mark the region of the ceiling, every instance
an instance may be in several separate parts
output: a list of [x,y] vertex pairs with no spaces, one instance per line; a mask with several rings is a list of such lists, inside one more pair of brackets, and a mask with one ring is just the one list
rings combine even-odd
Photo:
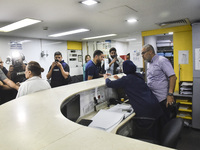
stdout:
[[[117,34],[117,36],[103,39],[104,40],[110,40],[117,39],[122,41],[128,38],[136,38],[143,31],[162,28],[155,24],[158,23],[172,21],[188,18],[191,23],[200,20],[200,0],[99,0],[99,3],[92,6],[88,6],[78,3],[82,0],[11,0],[1,0],[0,5],[1,14],[0,15],[0,27],[26,18],[30,18],[42,20],[43,22],[33,25],[7,33],[0,32],[0,35],[7,36],[27,37],[45,39],[67,40],[74,41],[82,41],[83,38],[96,36],[110,34]],[[48,35],[76,29],[85,28],[91,30],[88,32],[80,33],[56,38],[48,37]],[[130,18],[134,18],[138,20],[138,22],[130,24],[125,21]],[[49,29],[45,30],[46,26]]]

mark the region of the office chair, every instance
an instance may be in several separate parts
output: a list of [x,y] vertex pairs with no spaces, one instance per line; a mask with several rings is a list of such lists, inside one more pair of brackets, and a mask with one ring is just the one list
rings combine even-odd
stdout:
[[[157,144],[168,147],[172,148],[176,148],[180,134],[183,128],[184,123],[182,118],[175,118],[171,120],[166,124],[162,130],[160,135],[155,133],[155,135],[153,132],[157,131],[154,129],[158,128],[158,122],[156,122],[156,120],[152,118],[142,117],[133,117],[132,120],[132,126],[130,131],[132,132],[128,135],[132,135],[128,137],[152,143]],[[150,122],[145,125],[147,126],[140,126],[140,122],[142,121],[146,121]],[[124,127],[122,125],[121,129],[120,127],[116,133],[119,134],[121,130],[123,130]]]
[[156,140],[152,135],[152,129],[156,127],[156,120],[152,118],[144,117],[134,117],[129,121],[128,125],[126,124],[125,124],[118,129],[116,133],[117,134],[124,136],[123,132],[129,132],[129,133],[125,135],[128,137],[138,139],[149,142],[154,143],[156,142]]
[[154,118],[142,117],[133,117],[132,120],[132,138],[134,138],[138,139],[152,143],[156,143],[157,139],[156,141],[156,135],[153,135],[153,131],[155,131],[156,126],[157,128],[157,123],[155,119]]
[[180,134],[183,128],[184,124],[183,119],[181,118],[175,118],[171,120],[166,124],[162,130],[160,142],[160,145],[172,148],[176,148]]

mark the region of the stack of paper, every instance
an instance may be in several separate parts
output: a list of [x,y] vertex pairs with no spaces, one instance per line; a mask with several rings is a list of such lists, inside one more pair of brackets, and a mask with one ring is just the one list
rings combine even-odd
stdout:
[[108,110],[109,111],[116,112],[124,114],[124,118],[126,118],[133,113],[134,110],[133,109],[131,105],[127,104],[118,104]]
[[91,124],[88,126],[91,127],[98,128],[104,130],[109,131],[110,128],[111,130],[111,128],[116,126],[117,125],[123,120],[124,116],[124,114],[115,112],[113,112],[105,110],[101,110],[91,119],[93,120]]
[[193,86],[193,83],[191,82],[182,82],[181,86]]
[[184,105],[182,105],[178,108],[181,109],[185,110],[189,109],[190,106]]
[[91,119],[93,120],[91,124],[88,126],[91,127],[101,129],[109,132],[117,126],[123,119],[127,117],[132,113],[133,113],[133,108],[129,105],[127,105],[119,104],[107,110],[101,110]]
[[192,89],[193,83],[191,82],[182,82],[180,86],[180,94],[191,95],[192,95]]

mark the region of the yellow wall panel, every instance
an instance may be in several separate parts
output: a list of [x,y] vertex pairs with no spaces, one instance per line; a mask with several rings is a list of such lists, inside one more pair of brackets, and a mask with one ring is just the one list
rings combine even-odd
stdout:
[[67,41],[67,49],[72,50],[82,50],[82,42],[71,41]]
[[172,32],[176,32],[187,31],[191,31],[192,29],[193,28],[189,25],[184,25],[186,26],[181,26],[168,28],[164,28],[153,30],[146,31],[142,31],[142,36],[149,36],[161,34]]
[[177,83],[178,85],[179,77],[179,72],[178,55],[178,51],[181,50],[188,50],[189,52],[189,63],[187,64],[181,64],[180,67],[180,81],[193,81],[193,61],[192,44],[192,31],[187,31],[183,32],[176,32],[173,34],[174,50],[174,69],[177,76]]

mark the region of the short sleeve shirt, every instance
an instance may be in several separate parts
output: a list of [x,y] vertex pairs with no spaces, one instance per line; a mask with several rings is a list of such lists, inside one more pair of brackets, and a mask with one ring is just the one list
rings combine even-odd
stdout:
[[147,70],[147,83],[149,87],[155,95],[159,101],[160,102],[166,99],[169,87],[169,77],[176,74],[175,73],[174,70],[170,62],[167,58],[161,56],[155,55],[152,59],[152,60],[149,64],[149,66]]
[[[69,80],[64,78],[62,75],[61,71],[59,67],[55,66],[53,69],[52,75],[51,78],[51,87],[56,87],[68,84],[68,82]],[[65,71],[66,72],[70,72],[69,65],[63,61],[59,62],[62,64],[63,68]],[[51,68],[50,66],[49,71]],[[70,78],[69,76],[68,78]]]
[[2,81],[6,79],[7,77],[6,76],[0,68],[0,80],[2,80]]
[[93,78],[94,79],[99,78],[99,69],[94,63],[91,59],[90,62],[89,60],[86,66],[85,75],[85,80],[88,80],[88,76],[92,76]]
[[8,71],[4,66],[2,70],[3,71],[6,76],[8,72]]

